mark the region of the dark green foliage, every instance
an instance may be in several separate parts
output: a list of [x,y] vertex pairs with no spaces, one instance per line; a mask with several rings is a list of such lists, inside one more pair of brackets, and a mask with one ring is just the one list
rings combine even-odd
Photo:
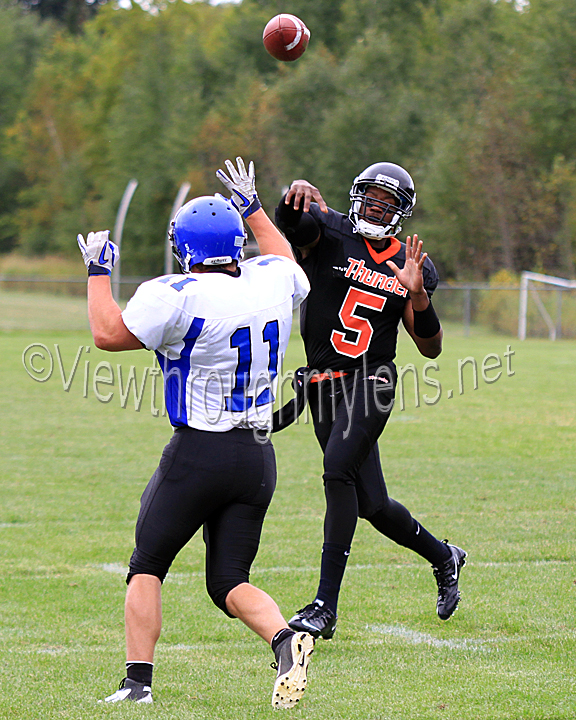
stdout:
[[0,7],[0,20],[2,28],[0,35],[0,235],[0,253],[9,252],[18,242],[18,225],[13,215],[18,203],[18,195],[27,185],[27,179],[21,162],[7,153],[9,129],[14,122],[22,105],[31,76],[39,54],[51,36],[53,29],[50,23],[41,26],[36,18],[22,13],[18,7],[12,4],[1,2]]
[[[503,267],[515,272],[528,269],[567,275],[574,273],[576,222],[576,86],[573,58],[576,54],[576,7],[571,0],[535,0],[521,10],[507,0],[351,0],[279,3],[274,0],[245,0],[239,4],[184,3],[180,0],[146,10],[138,6],[126,11],[106,4],[77,36],[69,29],[56,34],[39,25],[31,13],[2,1],[0,12],[9,31],[0,42],[4,71],[0,80],[0,190],[0,252],[19,244],[25,251],[75,254],[75,232],[112,226],[125,185],[133,176],[140,182],[128,214],[124,235],[124,272],[132,274],[161,272],[164,236],[172,203],[182,181],[191,182],[190,196],[223,190],[213,176],[226,158],[241,155],[256,161],[260,194],[270,213],[285,186],[298,176],[315,183],[332,206],[347,212],[349,188],[354,177],[370,163],[386,159],[404,165],[415,178],[418,198],[415,215],[403,230],[419,233],[445,278],[485,278]],[[278,63],[261,46],[265,23],[280,11],[299,15],[313,35],[306,55],[296,63]]]
[[28,10],[37,15],[43,20],[52,20],[63,26],[70,32],[75,34],[81,31],[83,25],[86,21],[95,16],[100,5],[104,4],[107,0],[18,0],[20,4],[24,9]]

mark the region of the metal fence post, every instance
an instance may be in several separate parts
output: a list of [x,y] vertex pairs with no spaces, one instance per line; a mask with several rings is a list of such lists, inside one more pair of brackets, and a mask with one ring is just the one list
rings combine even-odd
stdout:
[[471,313],[471,287],[465,288],[464,309],[464,336],[467,337],[470,335]]
[[121,276],[121,244],[123,228],[128,208],[134,193],[138,185],[137,179],[131,179],[128,183],[123,195],[118,211],[114,228],[113,240],[118,247],[119,251],[119,257],[113,270],[111,282],[112,286],[112,293],[115,300],[119,302]]

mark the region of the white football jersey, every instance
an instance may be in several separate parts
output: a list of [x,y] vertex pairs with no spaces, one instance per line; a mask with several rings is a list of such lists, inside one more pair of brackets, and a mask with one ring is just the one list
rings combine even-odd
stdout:
[[172,426],[188,426],[204,430],[222,432],[236,427],[269,430],[278,377],[290,336],[293,312],[308,294],[310,286],[304,271],[293,261],[279,256],[267,255],[252,258],[239,264],[239,277],[217,272],[164,276],[145,282],[139,287],[122,314],[125,325],[148,349],[155,351],[164,374],[165,402]]

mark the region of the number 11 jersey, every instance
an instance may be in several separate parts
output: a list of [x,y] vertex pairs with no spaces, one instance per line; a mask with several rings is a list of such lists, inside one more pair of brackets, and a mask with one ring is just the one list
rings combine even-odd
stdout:
[[265,255],[239,263],[239,275],[222,272],[212,272],[162,276],[141,284],[121,315],[125,324],[147,349],[155,351],[164,376],[165,399],[167,411],[173,426],[188,426],[203,430],[223,432],[236,427],[266,430],[271,429],[271,417],[278,377],[290,335],[293,313],[308,293],[309,284],[305,274],[294,261],[279,256]]

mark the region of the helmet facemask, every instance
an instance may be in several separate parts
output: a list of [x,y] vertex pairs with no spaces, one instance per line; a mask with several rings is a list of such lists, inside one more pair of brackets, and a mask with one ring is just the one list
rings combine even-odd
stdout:
[[[355,215],[357,224],[356,232],[370,239],[378,239],[390,237],[401,230],[401,221],[403,216],[399,207],[399,200],[396,196],[396,203],[386,202],[366,195],[364,190],[353,196],[351,212]],[[384,218],[392,212],[392,216],[387,222]],[[374,210],[380,211],[374,214]],[[372,211],[369,215],[368,209]]]
[[184,258],[181,253],[175,241],[174,228],[174,220],[170,222],[169,238],[173,255],[176,259],[182,269],[183,273],[190,273],[189,262],[189,258]]
[[[355,179],[350,192],[351,206],[349,215],[354,231],[371,240],[378,240],[392,237],[401,231],[403,220],[411,216],[416,197],[412,180],[407,172],[399,166],[389,163],[378,163],[369,167]],[[371,197],[366,194],[370,187],[380,188],[397,198],[395,203],[388,202]],[[385,219],[388,213],[393,213],[389,219]],[[374,213],[375,207],[380,213]],[[366,213],[369,208],[373,213]]]

